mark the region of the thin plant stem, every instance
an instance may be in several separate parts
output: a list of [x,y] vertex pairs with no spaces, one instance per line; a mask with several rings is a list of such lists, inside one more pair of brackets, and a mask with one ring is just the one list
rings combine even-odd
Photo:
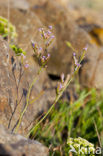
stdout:
[[11,123],[12,119],[16,111],[19,104],[20,104],[23,97],[23,93],[18,103],[17,99],[16,101],[16,105],[13,112],[12,113],[11,117],[9,121],[8,128],[9,130]]
[[10,0],[8,0],[8,44],[9,42],[9,36],[10,30],[9,26],[10,20]]
[[[27,135],[28,138],[29,136],[33,131],[33,134],[35,134],[38,127],[42,122],[48,115],[52,110],[53,109],[55,105],[58,101],[62,95],[63,93],[67,88],[73,79],[75,75],[79,70],[80,66],[77,66],[74,71],[71,75],[71,79],[70,77],[69,79],[59,94],[60,95],[57,95],[54,102],[47,112],[41,120],[39,121],[38,122],[29,132]],[[85,56],[85,52],[87,51],[84,50],[82,55],[80,59],[80,63],[81,63]]]
[[41,91],[39,95],[34,99],[31,101],[30,100],[30,104],[34,103],[36,101],[43,95],[44,91]]
[[94,124],[96,131],[99,143],[100,147],[102,148],[101,140],[100,137],[97,127],[95,120],[94,119]]
[[18,130],[22,121],[23,116],[27,109],[29,104],[29,102],[31,91],[33,86],[37,80],[40,73],[43,68],[44,67],[41,67],[38,72],[37,75],[33,80],[29,88],[27,96],[27,101],[25,107],[20,116],[16,127],[14,132],[16,133]]
[[48,115],[54,107],[55,105],[62,95],[64,91],[70,83],[72,79],[70,79],[70,80],[67,85],[67,86],[63,88],[62,92],[57,96],[54,102],[48,111],[40,121],[33,127],[27,135],[27,138],[34,130],[35,132],[35,129],[39,126],[40,122],[41,124],[42,122]]
[[16,96],[16,104],[13,112],[12,113],[11,117],[9,121],[8,128],[9,130],[11,123],[12,119],[16,111],[19,104],[20,104],[23,97],[23,93],[22,95],[19,101],[18,98],[19,98],[18,95],[19,87],[20,81],[23,75],[22,70],[22,68],[20,68],[19,78],[18,85],[17,83],[15,75],[15,73],[16,72],[12,71],[14,79],[16,86],[17,95]]

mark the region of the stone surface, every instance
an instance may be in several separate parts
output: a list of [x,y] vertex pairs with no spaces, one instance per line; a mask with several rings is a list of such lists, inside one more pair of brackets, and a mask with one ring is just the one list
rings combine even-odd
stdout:
[[2,1],[4,0],[0,0],[0,5],[4,7],[8,7],[9,6],[11,8],[16,8],[21,10],[25,10],[24,11],[29,9],[30,6],[28,2],[26,1],[28,0],[16,0],[18,1],[14,0],[8,0]]
[[102,89],[103,87],[103,71],[102,73],[103,67],[103,48],[98,47],[95,45],[91,46],[88,49],[88,51],[85,59],[86,61],[84,63],[80,73],[80,82],[82,86],[87,87],[87,86],[91,88],[92,87],[94,87],[98,89]]
[[71,8],[73,9],[69,9],[71,13],[71,14],[73,17],[78,26],[84,30],[89,34],[91,38],[91,42],[92,44],[96,44],[98,46],[103,46],[103,14],[102,14],[99,12],[94,11],[90,9],[84,8],[86,9],[80,8]]
[[37,141],[32,140],[28,139],[27,139],[24,137],[18,134],[13,134],[4,129],[4,128],[1,124],[0,127],[0,155],[9,156],[24,156],[22,155],[29,156],[48,156],[48,148],[47,148]]
[[[88,8],[90,8],[92,11],[92,9],[98,11],[98,12],[103,10],[103,1],[101,0],[82,0],[84,1],[80,0],[76,0],[78,1],[73,0],[69,0],[69,1],[72,6],[78,7],[82,7],[83,9]],[[67,0],[67,1],[68,1],[68,0]]]
[[[29,67],[28,69],[22,68],[24,67],[20,65],[20,60],[22,60],[18,57],[15,57],[14,53],[8,48],[8,44],[0,37],[0,87],[0,123],[8,127],[12,130],[17,122],[21,112],[22,112],[26,104],[27,94],[29,88],[38,71],[39,67],[34,61],[31,57],[27,58],[24,62],[28,61]],[[53,101],[55,97],[55,89],[53,89],[49,86],[50,82],[45,71],[43,71],[40,75],[38,79],[32,89],[30,97],[30,103],[31,103],[27,109],[25,114],[24,115],[19,132],[23,134],[27,133],[34,123],[35,116],[39,113],[43,111],[46,111],[48,107]],[[35,102],[35,98],[37,99]]]
[[91,39],[90,40],[90,44],[86,56],[86,60],[80,73],[80,83],[84,86],[95,87],[99,89],[102,89],[103,85],[102,84],[103,79],[102,81],[103,74],[102,72],[103,66],[102,61],[103,63],[103,16],[101,13],[93,11],[93,10],[85,8],[86,9],[82,8],[77,7],[79,8],[72,8],[70,11],[72,15],[78,26],[85,30],[87,32]]

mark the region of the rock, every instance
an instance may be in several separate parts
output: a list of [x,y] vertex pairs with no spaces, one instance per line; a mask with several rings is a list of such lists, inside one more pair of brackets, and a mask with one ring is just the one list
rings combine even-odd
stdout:
[[1,58],[0,65],[0,124],[3,123],[6,127],[7,125],[7,123],[10,116],[9,116],[11,113],[11,107],[9,106],[9,102],[12,106],[12,102],[13,98],[11,101],[8,101],[11,99],[8,97],[12,97],[11,93],[13,92],[9,91],[13,88],[11,87],[14,86],[14,82],[8,80],[10,80],[9,71],[9,67],[11,67],[7,65],[9,65],[9,48],[6,42],[0,37],[0,60]]
[[82,8],[74,8],[70,9],[71,14],[75,20],[75,21],[79,27],[86,31],[89,34],[91,38],[91,42],[92,44],[96,44],[98,46],[103,46],[103,14],[102,14],[99,12],[94,11],[90,9],[84,8],[86,9]]
[[24,156],[22,155],[29,156],[48,156],[48,148],[47,148],[37,141],[31,140],[24,137],[18,134],[14,134],[9,132],[6,130],[4,128],[1,124],[0,126],[0,155],[16,156]]
[[78,8],[80,7],[72,9],[70,11],[78,26],[85,30],[89,35],[91,39],[90,40],[91,44],[89,46],[86,56],[85,62],[82,69],[80,73],[80,82],[83,86],[94,87],[99,88],[97,89],[102,89],[103,85],[102,86],[103,81],[102,79],[103,75],[102,71],[103,63],[102,65],[103,57],[103,16],[102,14],[98,12],[98,13],[90,9],[85,8]]
[[[23,67],[20,63],[20,58],[15,57],[14,53],[10,50],[7,43],[0,37],[0,87],[0,123],[9,128],[12,130],[14,130],[16,123],[17,123],[21,113],[26,105],[27,93],[30,86],[30,85],[35,77],[39,68],[39,67],[34,61],[32,57],[27,57],[24,63],[24,65],[26,61],[28,61],[29,67],[28,69],[23,68]],[[55,97],[55,89],[50,87],[50,82],[47,75],[45,71],[43,71],[40,75],[38,79],[32,89],[30,97],[31,105],[30,103],[24,115],[19,132],[19,133],[26,134],[29,130],[34,124],[34,120],[38,113],[42,112],[47,110],[50,103],[51,104],[52,103]],[[35,98],[37,99],[35,102]],[[47,88],[48,85],[48,90]]]
[[90,10],[95,10],[99,12],[100,11],[102,11],[103,7],[103,1],[101,0],[90,0],[92,1],[86,0],[81,1],[83,0],[76,0],[78,1],[72,0],[70,0],[70,3],[72,6],[79,7],[81,6],[83,9],[88,8],[92,9]]
[[[73,51],[66,45],[66,41],[69,41],[73,46],[76,50],[80,51],[85,47],[88,42],[89,44],[90,39],[88,35],[84,30],[79,28],[73,19],[67,8],[59,4],[58,1],[50,0],[52,1],[48,1],[43,4],[39,4],[38,6],[40,6],[37,8],[33,7],[33,12],[39,17],[43,24],[47,26],[49,25],[53,25],[54,29],[54,33],[56,37],[56,42],[53,48],[52,49],[51,58],[48,65],[48,73],[50,74],[57,75],[59,76],[63,71],[66,75],[68,72],[70,73],[72,65],[72,57]],[[80,55],[79,51],[78,54],[79,55]]]
[[102,89],[103,87],[103,71],[102,73],[103,65],[103,48],[101,47],[102,48],[95,46],[97,45],[93,45],[89,47],[86,56],[83,66],[80,73],[80,82],[82,86],[87,87],[94,87],[98,89]]
[[[5,6],[3,7],[8,7],[8,4],[10,8],[15,8],[25,11],[29,9],[29,7],[30,7],[28,2],[26,1],[28,0],[17,0],[19,1],[13,0],[9,0],[11,1],[5,0],[5,2],[2,0],[0,0],[0,5]],[[9,5],[8,3],[9,1]]]

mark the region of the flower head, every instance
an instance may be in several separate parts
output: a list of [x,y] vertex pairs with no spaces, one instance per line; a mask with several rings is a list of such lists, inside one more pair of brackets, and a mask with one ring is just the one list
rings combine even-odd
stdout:
[[50,37],[53,39],[56,37],[53,35]]
[[43,28],[39,28],[38,31],[41,32],[43,31]]
[[41,52],[42,48],[42,47],[40,47],[39,49]]
[[37,52],[38,48],[38,46],[36,42],[33,42],[31,39],[31,44],[34,51],[35,52]]
[[52,30],[52,28],[51,24],[48,28]]
[[86,52],[88,49],[88,45],[85,45],[87,46],[83,48]]
[[64,86],[63,87],[63,83],[59,82],[58,83],[57,87],[56,92],[58,96],[59,94],[62,90]]
[[47,57],[48,58],[50,58],[50,54],[48,52]]
[[48,30],[47,32],[49,36],[52,32]]
[[76,67],[81,67],[81,64],[79,63],[75,64],[78,66]]
[[35,43],[31,40],[32,47],[35,48]]
[[74,62],[77,67],[80,67],[81,65],[82,64],[78,63],[78,61],[76,57],[76,55],[77,54],[73,53]]
[[76,56],[76,53],[74,51],[73,56]]
[[63,84],[62,86],[61,82],[59,87],[61,87],[59,89],[61,90],[63,88]]
[[64,83],[64,73],[62,73],[61,76],[61,82]]
[[50,57],[50,54],[48,52],[48,48],[52,43],[54,39],[55,36],[51,33],[53,32],[49,30],[53,29],[52,28],[52,26],[49,26],[49,29],[46,30],[45,28],[40,28],[38,29],[42,37],[44,43],[43,47],[38,47],[40,46],[36,43],[32,41],[31,42],[34,52],[34,57],[36,57],[36,59],[37,59],[40,66],[45,67],[46,67],[47,64]]
[[73,55],[75,65],[77,65],[78,61],[76,58],[76,54],[74,52]]
[[24,67],[27,68],[29,67],[29,64],[25,64]]
[[24,60],[26,57],[22,52],[21,54],[21,55],[23,58]]

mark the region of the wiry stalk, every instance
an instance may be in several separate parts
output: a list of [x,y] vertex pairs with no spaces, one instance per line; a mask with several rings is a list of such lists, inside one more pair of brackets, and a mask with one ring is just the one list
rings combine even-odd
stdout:
[[[53,109],[55,105],[58,101],[62,95],[65,90],[66,90],[70,83],[73,79],[75,75],[78,71],[80,67],[81,66],[76,66],[75,70],[74,71],[71,76],[71,78],[69,77],[67,77],[67,81],[64,85],[63,89],[61,91],[56,97],[53,104],[52,105],[48,111],[40,121],[31,129],[27,135],[28,138],[29,136],[29,135],[33,133],[33,136],[35,134],[38,127],[42,122],[48,115],[52,110]],[[79,63],[79,65],[82,61],[84,59],[86,50],[84,50]]]
[[16,127],[14,132],[16,133],[18,130],[22,121],[23,116],[27,109],[29,104],[30,97],[31,91],[33,86],[37,80],[39,76],[39,75],[43,68],[41,67],[39,70],[37,75],[33,80],[29,88],[27,96],[27,101],[24,109],[20,116]]

